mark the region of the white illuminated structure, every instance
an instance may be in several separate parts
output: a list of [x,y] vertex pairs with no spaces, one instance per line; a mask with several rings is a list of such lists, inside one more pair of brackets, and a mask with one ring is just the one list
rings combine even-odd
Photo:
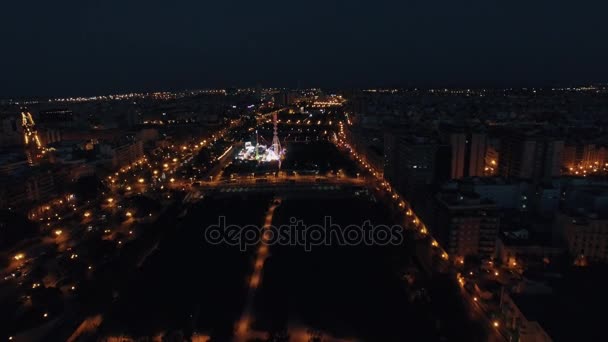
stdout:
[[256,132],[256,144],[254,145],[250,142],[246,142],[244,147],[237,155],[236,159],[243,160],[255,160],[261,162],[268,162],[279,161],[279,169],[285,152],[281,147],[280,141],[278,136],[277,119],[276,113],[273,114],[273,137],[272,144],[268,146],[260,144],[257,129]]
[[277,155],[272,148],[267,148],[266,146],[258,144],[256,145],[251,144],[251,142],[246,142],[244,147],[237,155],[236,159],[243,160],[256,160],[262,162],[280,161],[281,154]]

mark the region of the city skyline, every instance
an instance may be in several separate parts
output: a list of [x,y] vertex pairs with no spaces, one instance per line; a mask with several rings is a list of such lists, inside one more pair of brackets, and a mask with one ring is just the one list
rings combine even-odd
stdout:
[[333,342],[419,341],[430,342],[545,342],[594,341],[603,333],[603,311],[608,300],[608,102],[607,2],[592,0],[573,1],[323,0],[300,2],[112,0],[51,2],[37,0],[6,3],[0,13],[0,315],[0,341]]
[[608,87],[608,82],[565,82],[552,84],[521,86],[468,86],[464,85],[440,86],[421,85],[415,86],[366,86],[347,88],[314,86],[306,87],[263,86],[259,84],[248,86],[241,86],[188,88],[139,90],[123,91],[110,91],[102,93],[78,94],[35,95],[25,96],[0,96],[1,104],[23,104],[26,109],[28,104],[33,104],[39,101],[45,101],[49,103],[58,102],[76,102],[106,100],[124,100],[130,98],[162,96],[170,96],[185,97],[195,95],[207,95],[211,94],[232,95],[239,93],[255,94],[258,90],[271,93],[294,92],[309,90],[322,92],[329,96],[346,91],[389,93],[416,92],[420,93],[462,95],[469,91],[471,94],[499,92],[507,93],[512,92],[534,93],[571,91],[575,92],[596,91],[605,91]]
[[[608,141],[605,134],[608,86],[588,86],[542,89],[334,89],[281,89],[256,87],[82,97],[1,101],[0,111],[0,228],[0,281],[3,285],[2,314],[10,323],[0,328],[0,338],[18,341],[36,341],[34,334],[44,326],[46,340],[95,340],[134,339],[150,336],[182,336],[191,340],[276,341],[360,340],[365,341],[542,341],[583,339],[597,332],[601,318],[592,313],[603,304],[608,247],[608,230]],[[559,318],[545,313],[563,311]],[[415,328],[402,329],[405,321]]]

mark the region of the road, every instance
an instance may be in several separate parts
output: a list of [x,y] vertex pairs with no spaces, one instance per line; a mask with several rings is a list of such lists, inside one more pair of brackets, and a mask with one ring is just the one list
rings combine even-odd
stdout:
[[471,295],[461,286],[461,293],[463,297],[468,304],[471,315],[474,319],[484,323],[488,328],[488,342],[503,342],[508,341],[502,325],[499,325],[497,328],[494,324],[498,321],[492,321],[488,316],[486,312],[483,308],[483,304],[479,298]]

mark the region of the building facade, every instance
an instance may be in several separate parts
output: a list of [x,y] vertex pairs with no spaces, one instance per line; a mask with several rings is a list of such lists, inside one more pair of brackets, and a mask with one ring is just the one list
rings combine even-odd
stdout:
[[570,213],[560,213],[558,216],[558,221],[568,248],[570,255],[590,261],[599,262],[608,262],[608,219],[593,213],[578,213],[574,214]]
[[457,191],[442,191],[435,196],[435,218],[430,223],[433,234],[442,245],[447,247],[447,252],[454,257],[478,256],[484,258],[494,258],[496,250],[496,242],[500,221],[496,205],[492,201],[483,200],[476,194],[467,194]]

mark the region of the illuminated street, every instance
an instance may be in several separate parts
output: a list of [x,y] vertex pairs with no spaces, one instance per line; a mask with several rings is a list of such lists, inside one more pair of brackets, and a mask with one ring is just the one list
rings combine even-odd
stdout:
[[[12,324],[1,333],[11,340],[34,341],[39,334],[63,340],[129,341],[153,338],[252,341],[477,341],[510,341],[525,332],[548,337],[538,322],[523,319],[516,306],[535,313],[535,290],[543,294],[543,305],[554,308],[571,305],[561,291],[555,302],[548,299],[555,287],[566,293],[584,293],[585,305],[596,306],[595,292],[585,293],[576,277],[584,277],[600,283],[595,266],[602,251],[579,246],[579,239],[592,239],[597,217],[576,213],[577,206],[601,207],[603,193],[592,185],[604,174],[602,149],[586,146],[583,160],[577,148],[568,147],[569,168],[564,168],[564,192],[559,193],[557,183],[533,183],[495,176],[507,172],[497,150],[488,149],[486,157],[451,159],[475,164],[475,171],[485,177],[460,177],[460,163],[449,165],[451,144],[471,144],[483,135],[451,133],[448,140],[432,131],[421,133],[406,126],[368,131],[342,95],[324,95],[315,89],[300,92],[300,105],[265,102],[249,105],[251,89],[235,96],[246,102],[226,105],[227,92],[211,91],[193,94],[134,94],[114,99],[78,99],[75,103],[139,100],[152,103],[143,121],[136,125],[139,134],[110,139],[95,136],[97,127],[79,144],[47,142],[37,115],[19,110],[20,138],[26,158],[4,167],[3,172],[34,172],[10,191],[18,199],[20,190],[43,201],[20,200],[28,210],[10,207],[0,217],[11,241],[1,253],[4,264],[0,274],[0,298],[6,298],[2,311]],[[193,118],[192,111],[164,111],[175,102],[188,106],[204,97],[227,111],[222,120]],[[393,243],[341,240],[339,235],[360,226],[362,235],[375,233],[369,227],[396,227],[402,236]],[[564,211],[559,213],[568,248],[579,252],[568,261],[562,245],[555,245],[548,231],[530,232],[530,221],[548,229],[548,219],[555,208]],[[73,167],[54,168],[58,182],[55,186],[48,170],[58,160],[69,161]],[[273,101],[289,94],[271,89],[267,93]],[[546,276],[556,269],[566,270],[567,278]],[[50,111],[51,115],[70,118],[70,111]],[[593,319],[586,315],[577,322],[592,325]],[[561,324],[546,324],[547,328],[560,331]],[[272,240],[285,234],[296,239]],[[454,96],[446,89],[436,96]],[[313,234],[329,234],[318,241]],[[545,281],[532,281],[541,273]],[[538,244],[528,244],[531,235]]]
[[[388,326],[398,326],[394,320],[421,320],[413,325],[421,330],[412,334],[431,339],[443,334],[462,334],[460,331],[433,331],[431,324],[413,313],[414,307],[426,305],[397,294],[402,291],[411,291],[410,297],[422,289],[409,287],[397,276],[406,269],[410,272],[415,269],[407,257],[395,264],[389,262],[386,269],[378,269],[390,256],[382,254],[359,260],[359,249],[320,248],[325,252],[300,255],[284,248],[268,246],[263,239],[251,254],[220,246],[202,245],[197,233],[205,222],[211,225],[220,213],[235,222],[251,223],[250,218],[259,214],[264,201],[252,205],[251,199],[258,198],[269,200],[262,225],[265,229],[272,224],[276,211],[282,209],[280,197],[289,204],[301,202],[299,206],[288,205],[290,215],[318,220],[321,208],[302,211],[295,208],[313,208],[323,198],[341,198],[351,200],[353,194],[367,198],[353,202],[362,218],[373,216],[363,203],[371,200],[378,209],[386,206],[379,219],[394,223],[405,223],[409,240],[426,248],[439,247],[427,245],[425,228],[389,184],[358,155],[353,153],[344,140],[343,123],[337,110],[329,119],[315,121],[278,118],[276,114],[248,125],[238,121],[203,138],[157,148],[149,155],[107,176],[103,181],[105,188],[96,198],[81,203],[73,193],[44,207],[39,220],[48,226],[50,237],[69,260],[85,264],[85,279],[66,283],[66,291],[107,291],[110,301],[95,304],[103,312],[87,332],[115,336],[129,322],[128,333],[137,335],[187,322],[192,332],[204,336],[231,336],[240,341],[286,335],[303,340],[316,336],[338,341],[365,336],[384,339],[402,335]],[[331,323],[330,319],[324,324],[308,317],[314,305],[325,311],[340,310],[335,305],[322,309],[321,303],[312,304],[328,296],[304,279],[328,279],[336,289],[349,286],[351,295],[361,291],[390,293],[356,279],[357,272],[365,279],[386,278],[385,283],[392,283],[404,311],[397,313],[397,306],[365,324],[358,320]],[[258,159],[254,144],[235,141],[237,137],[256,140],[274,130],[278,135],[287,131],[279,158]],[[103,241],[111,251],[101,263],[80,246],[94,236]],[[280,302],[296,300],[290,296],[281,300],[287,287],[296,290],[308,304],[282,308]],[[216,279],[202,288],[188,276],[192,266],[184,260],[192,261],[207,279]],[[107,279],[107,270],[118,263],[127,277],[120,281]],[[30,252],[24,251],[15,257],[10,271],[23,268]],[[356,217],[334,216],[345,224],[358,223]],[[152,293],[172,293],[166,300],[151,300]],[[221,317],[212,309],[221,299],[224,312]],[[309,267],[322,261],[329,266],[313,272]],[[244,196],[243,204],[226,206],[221,203],[234,203],[235,196]],[[160,311],[174,313],[171,320],[159,319]],[[44,286],[54,286],[60,279],[46,277]],[[249,215],[235,217],[244,204]],[[148,317],[135,325],[129,317]],[[221,267],[209,262],[218,258],[223,259]],[[236,145],[247,147],[248,158]],[[206,214],[201,217],[198,209],[204,206]],[[363,312],[377,311],[372,305]],[[343,316],[345,312],[335,311],[334,315]],[[164,227],[163,222],[178,222]],[[153,280],[171,278],[172,282]],[[310,129],[315,124],[323,130]],[[335,273],[338,268],[348,273]],[[367,263],[371,269],[360,268]],[[386,335],[375,335],[382,330]],[[299,276],[306,277],[294,283]]]

